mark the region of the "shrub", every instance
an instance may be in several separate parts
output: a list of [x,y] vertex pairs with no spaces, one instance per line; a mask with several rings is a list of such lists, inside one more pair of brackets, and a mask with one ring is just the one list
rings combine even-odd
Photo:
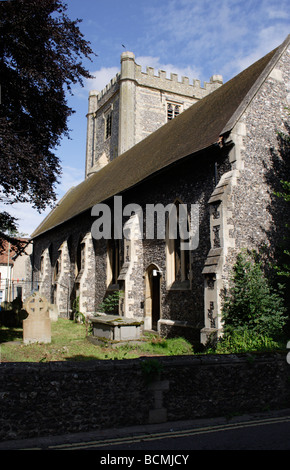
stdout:
[[150,383],[156,380],[158,380],[160,374],[163,368],[163,366],[157,359],[153,358],[151,359],[147,359],[141,362],[141,370],[146,383]]
[[222,312],[224,323],[224,328],[225,334],[230,334],[234,331],[239,333],[245,330],[253,332],[270,338],[274,338],[282,333],[286,320],[284,303],[282,295],[282,286],[279,284],[279,291],[272,288],[267,278],[265,277],[261,262],[256,252],[244,251],[239,254],[234,269],[233,275],[228,293],[224,295]]
[[238,353],[258,351],[269,351],[274,350],[279,348],[279,344],[272,339],[266,336],[245,329],[243,332],[233,332],[229,335],[225,335],[225,337],[219,340],[216,347],[215,352],[219,354],[227,353],[231,353],[233,354]]
[[118,309],[119,304],[119,300],[123,293],[122,291],[117,291],[107,296],[100,305],[99,308],[101,312],[108,313],[116,313]]

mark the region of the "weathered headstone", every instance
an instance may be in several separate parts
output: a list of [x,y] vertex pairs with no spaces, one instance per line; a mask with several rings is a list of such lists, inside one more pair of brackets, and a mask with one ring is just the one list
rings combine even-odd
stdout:
[[49,304],[48,306],[49,316],[51,321],[54,322],[58,321],[58,311],[57,306],[53,304]]
[[51,343],[51,321],[49,315],[49,304],[46,298],[42,296],[38,293],[35,293],[27,299],[24,305],[24,307],[28,314],[28,318],[23,321],[23,340],[24,344],[37,343]]

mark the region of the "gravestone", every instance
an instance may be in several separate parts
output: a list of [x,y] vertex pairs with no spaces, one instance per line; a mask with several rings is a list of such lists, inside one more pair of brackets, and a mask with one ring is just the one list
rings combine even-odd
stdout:
[[28,314],[28,318],[23,321],[23,340],[24,344],[37,343],[51,343],[51,322],[49,314],[49,304],[46,298],[42,296],[38,293],[35,293],[27,299],[24,305],[24,307]]

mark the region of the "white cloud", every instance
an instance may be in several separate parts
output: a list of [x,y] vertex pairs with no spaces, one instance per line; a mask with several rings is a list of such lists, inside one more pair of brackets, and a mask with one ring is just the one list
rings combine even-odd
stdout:
[[287,25],[281,25],[281,28],[278,30],[275,26],[271,26],[261,29],[258,34],[256,38],[256,47],[250,54],[243,56],[236,60],[236,67],[238,72],[246,68],[250,65],[281,44],[286,37],[288,33],[288,29]]
[[146,67],[148,66],[154,68],[154,72],[157,76],[158,70],[162,70],[167,72],[167,78],[170,78],[170,73],[174,73],[178,75],[179,79],[184,76],[190,79],[197,79],[200,75],[200,70],[196,67],[187,66],[185,67],[179,67],[174,65],[170,63],[165,64],[160,62],[160,57],[148,56],[138,56],[135,60],[138,65],[141,65],[142,70],[146,72]]
[[102,91],[112,78],[114,78],[119,71],[119,67],[102,67],[101,69],[90,73],[95,77],[92,79],[87,79],[85,84],[85,88],[88,90],[93,90]]
[[268,13],[269,19],[289,19],[290,16],[289,11],[286,11],[279,8],[269,8]]
[[289,1],[280,0],[278,6],[276,0],[262,0],[258,2],[254,0],[248,0],[244,2],[237,0],[223,0],[196,2],[192,0],[168,0],[166,5],[162,2],[146,7],[146,17],[151,19],[147,32],[148,54],[161,56],[161,62],[170,61],[182,67],[186,64],[190,64],[193,69],[197,68],[201,71],[203,80],[207,80],[212,74],[217,73],[223,74],[226,81],[243,68],[264,55],[282,42],[289,32]]

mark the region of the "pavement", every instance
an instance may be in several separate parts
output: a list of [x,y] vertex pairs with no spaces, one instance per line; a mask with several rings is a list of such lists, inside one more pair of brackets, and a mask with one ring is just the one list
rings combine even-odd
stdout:
[[76,448],[76,444],[87,443],[91,441],[100,441],[110,439],[123,439],[127,437],[142,435],[157,435],[163,433],[175,433],[179,431],[198,428],[203,428],[226,425],[230,424],[243,423],[259,420],[277,419],[290,415],[290,409],[285,409],[258,413],[248,414],[228,418],[224,417],[206,418],[182,421],[166,422],[167,423],[134,426],[128,427],[99,430],[56,436],[45,436],[26,439],[4,441],[0,442],[0,450],[54,450]]

